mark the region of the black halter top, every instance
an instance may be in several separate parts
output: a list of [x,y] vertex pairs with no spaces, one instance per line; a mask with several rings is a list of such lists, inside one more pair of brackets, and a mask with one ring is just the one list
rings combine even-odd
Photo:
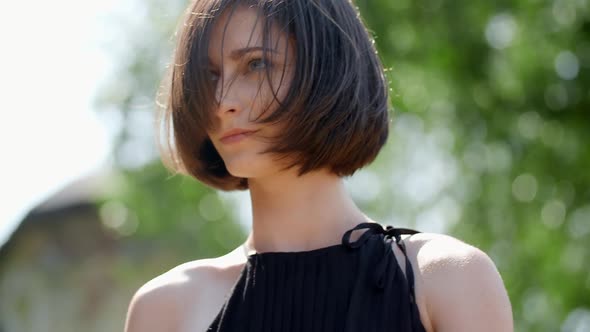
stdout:
[[[362,223],[344,233],[341,244],[308,251],[296,252],[268,252],[249,255],[247,261],[222,308],[207,331],[214,332],[369,332],[375,331],[416,332],[425,332],[415,301],[414,278],[412,270],[401,235],[418,233],[417,231],[389,226],[383,228],[379,223]],[[405,256],[406,276],[401,270],[391,246],[393,239]],[[355,242],[350,241],[351,232],[362,229],[367,229]]]

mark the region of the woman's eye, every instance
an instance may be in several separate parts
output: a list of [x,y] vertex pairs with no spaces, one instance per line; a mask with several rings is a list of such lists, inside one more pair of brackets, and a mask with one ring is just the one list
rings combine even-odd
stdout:
[[256,59],[249,61],[248,66],[249,70],[254,71],[259,71],[264,69],[268,66],[266,61],[262,59]]
[[209,73],[209,79],[212,81],[218,81],[219,79],[219,74],[212,70],[210,70]]

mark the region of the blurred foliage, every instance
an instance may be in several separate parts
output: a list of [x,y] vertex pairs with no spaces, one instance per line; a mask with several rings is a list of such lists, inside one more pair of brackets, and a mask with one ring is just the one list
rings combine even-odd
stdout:
[[194,259],[196,254],[200,257],[208,257],[227,252],[233,243],[237,243],[243,234],[233,221],[233,215],[227,212],[223,202],[217,194],[210,189],[201,185],[191,178],[178,176],[173,177],[158,163],[151,163],[134,170],[122,169],[118,181],[118,188],[101,202],[100,214],[105,225],[122,236],[133,235],[141,239],[156,243],[163,248],[172,241],[174,249],[184,260]]
[[[423,2],[404,0],[356,0],[365,21],[376,38],[376,43],[391,82],[394,111],[391,139],[376,162],[350,180],[354,197],[370,216],[385,223],[413,225],[421,230],[447,232],[486,251],[496,263],[503,277],[511,298],[517,331],[579,331],[590,327],[590,190],[590,151],[586,145],[590,137],[590,2],[586,0],[522,0],[483,2],[434,0]],[[235,246],[243,235],[229,214],[213,214],[221,203],[211,190],[186,179],[168,178],[157,160],[148,126],[140,129],[138,123],[151,123],[154,97],[161,77],[169,61],[173,42],[172,35],[186,2],[152,0],[142,3],[135,20],[119,22],[130,33],[115,52],[120,62],[114,78],[103,90],[101,109],[122,115],[116,154],[127,188],[118,198],[106,198],[120,201],[137,214],[138,224],[136,236],[172,241],[182,251],[200,252],[203,256]]]

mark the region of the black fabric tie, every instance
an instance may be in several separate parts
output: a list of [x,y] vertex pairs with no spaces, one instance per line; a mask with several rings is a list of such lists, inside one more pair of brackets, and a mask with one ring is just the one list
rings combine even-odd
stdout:
[[[372,235],[380,234],[384,235],[383,249],[382,254],[378,261],[373,278],[373,283],[377,288],[382,289],[385,287],[385,276],[389,262],[388,255],[394,255],[393,251],[391,247],[391,242],[395,239],[396,244],[405,256],[406,266],[406,275],[411,287],[411,300],[414,301],[414,278],[412,268],[408,259],[405,245],[401,240],[401,234],[415,234],[420,232],[410,229],[402,228],[398,228],[388,225],[384,228],[379,223],[374,223],[364,222],[345,232],[342,238],[342,243],[347,247],[353,249],[361,247]],[[368,229],[354,242],[350,241],[351,232],[361,229]]]

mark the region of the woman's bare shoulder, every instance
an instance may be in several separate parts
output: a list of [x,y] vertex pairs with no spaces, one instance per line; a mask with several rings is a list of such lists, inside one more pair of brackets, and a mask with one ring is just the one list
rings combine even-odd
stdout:
[[416,275],[416,288],[420,287],[428,317],[435,331],[512,331],[512,312],[510,302],[502,279],[494,263],[488,255],[478,248],[451,236],[431,233],[420,233],[404,239],[410,261],[417,265],[414,268]]
[[136,291],[129,304],[125,326],[125,332],[133,332],[140,331],[144,332],[157,331],[180,331],[186,323],[186,318],[190,316],[187,311],[195,312],[199,305],[202,295],[214,288],[216,284],[230,277],[239,267],[240,262],[230,253],[221,257],[196,260],[179,265],[147,282]]

